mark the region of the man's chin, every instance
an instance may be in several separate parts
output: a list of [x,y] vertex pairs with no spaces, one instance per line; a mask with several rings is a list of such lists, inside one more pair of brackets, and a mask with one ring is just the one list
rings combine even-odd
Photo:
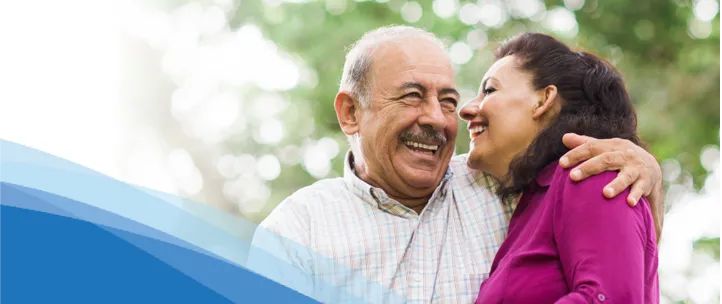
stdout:
[[438,173],[424,170],[409,170],[405,175],[404,179],[407,183],[407,184],[416,189],[421,189],[436,188],[440,182],[441,178],[439,177]]

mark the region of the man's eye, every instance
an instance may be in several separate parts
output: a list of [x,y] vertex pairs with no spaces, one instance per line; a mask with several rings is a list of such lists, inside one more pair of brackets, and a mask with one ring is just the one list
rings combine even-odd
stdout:
[[450,98],[446,98],[441,100],[443,101],[441,102],[445,102],[450,104],[454,106],[455,107],[456,107],[458,103],[456,99]]
[[441,102],[442,108],[446,111],[454,113],[456,112],[457,105],[458,103],[456,99],[452,98],[444,98],[446,99],[442,99]]
[[422,98],[421,94],[417,92],[414,92],[404,95],[404,98]]

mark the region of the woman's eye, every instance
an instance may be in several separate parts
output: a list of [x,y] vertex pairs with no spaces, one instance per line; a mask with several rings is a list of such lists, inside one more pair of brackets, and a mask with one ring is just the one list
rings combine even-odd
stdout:
[[483,90],[484,95],[488,95],[496,91],[496,89],[492,87],[489,87]]

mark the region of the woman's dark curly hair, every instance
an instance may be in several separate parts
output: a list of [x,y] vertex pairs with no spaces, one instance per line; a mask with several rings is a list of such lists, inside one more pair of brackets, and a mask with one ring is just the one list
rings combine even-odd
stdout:
[[494,52],[497,60],[507,56],[514,55],[520,68],[532,75],[532,85],[538,90],[553,85],[557,87],[558,101],[562,102],[561,109],[556,118],[537,135],[526,151],[517,156],[511,161],[508,173],[497,190],[502,199],[519,194],[526,190],[534,180],[539,172],[549,164],[558,159],[569,150],[562,142],[562,138],[565,133],[572,132],[598,138],[620,138],[629,140],[638,145],[642,144],[637,135],[637,121],[636,114],[624,84],[622,77],[610,63],[590,53],[573,51],[567,45],[548,35],[537,33],[524,33],[505,42]]

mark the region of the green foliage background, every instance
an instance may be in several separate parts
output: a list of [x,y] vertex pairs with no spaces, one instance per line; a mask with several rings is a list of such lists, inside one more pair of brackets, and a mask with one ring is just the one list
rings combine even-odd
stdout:
[[[265,39],[272,42],[280,53],[302,67],[298,85],[288,90],[270,90],[249,84],[223,88],[244,102],[238,109],[245,128],[232,131],[219,142],[209,142],[184,131],[185,121],[170,112],[173,93],[179,86],[162,71],[163,52],[149,47],[146,42],[130,39],[128,51],[138,59],[126,67],[125,75],[144,75],[123,79],[140,124],[144,124],[160,134],[166,149],[181,148],[188,152],[203,177],[203,189],[191,197],[258,223],[285,197],[320,178],[311,174],[303,160],[307,148],[323,138],[335,140],[340,150],[330,161],[332,171],[323,177],[336,177],[342,175],[342,157],[348,146],[338,127],[332,104],[338,89],[346,48],[367,31],[390,24],[408,24],[428,29],[450,44],[457,42],[468,43],[471,35],[488,43],[473,49],[470,61],[455,66],[458,87],[466,100],[472,98],[478,87],[480,79],[492,62],[492,51],[498,41],[524,31],[546,32],[561,38],[573,46],[591,51],[608,59],[622,72],[638,113],[640,134],[650,150],[665,165],[666,187],[680,186],[694,193],[703,187],[711,169],[701,158],[705,151],[718,154],[720,99],[719,14],[710,21],[701,21],[694,13],[696,1],[680,0],[565,0],[543,0],[543,13],[532,18],[509,18],[494,27],[478,22],[469,25],[461,21],[458,12],[444,19],[435,14],[432,1],[411,1],[413,6],[420,5],[422,13],[418,20],[405,20],[402,11],[409,5],[407,0],[364,1],[342,0],[291,1],[275,0],[166,0],[153,2],[154,9],[170,13],[190,3],[210,6],[222,3],[228,8],[225,12],[226,29],[231,32],[250,24],[257,27]],[[235,177],[223,176],[217,168],[221,155],[270,155],[293,160],[282,163],[280,174],[273,179],[260,182],[271,191],[261,198],[240,198],[227,194],[226,187]],[[276,117],[282,121],[285,134],[280,142],[272,144],[260,142],[255,135],[264,121],[251,115],[253,105],[262,107],[268,98],[283,100],[283,107]],[[555,32],[545,25],[544,14],[559,9],[570,11],[576,21],[576,30],[572,34]],[[473,1],[453,0],[457,11],[467,4],[494,3],[508,15],[507,7],[536,0],[487,0]],[[719,261],[719,237],[699,239],[694,245],[695,249],[709,254]],[[469,139],[467,132],[460,132],[457,141],[457,154],[468,150]],[[213,35],[200,35],[197,40],[199,44],[213,39]],[[679,196],[669,195],[667,205],[679,203]],[[581,3],[579,10],[566,10],[568,6]]]

